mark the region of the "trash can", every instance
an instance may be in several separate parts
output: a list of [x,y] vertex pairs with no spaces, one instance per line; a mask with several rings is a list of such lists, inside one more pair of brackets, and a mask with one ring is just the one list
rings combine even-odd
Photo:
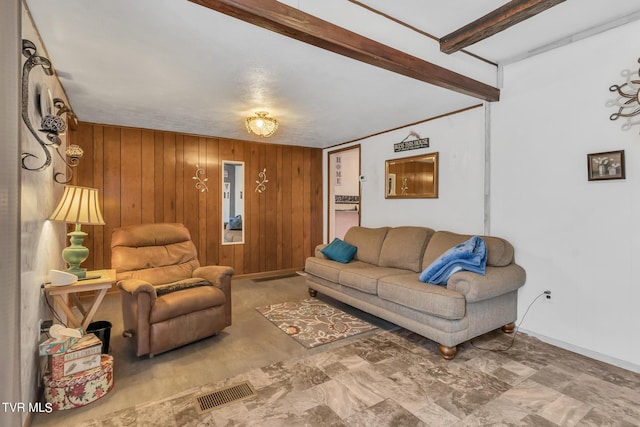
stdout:
[[102,354],[109,354],[110,333],[112,326],[111,322],[105,321],[96,321],[90,323],[87,328],[87,333],[93,333],[101,340],[102,344]]

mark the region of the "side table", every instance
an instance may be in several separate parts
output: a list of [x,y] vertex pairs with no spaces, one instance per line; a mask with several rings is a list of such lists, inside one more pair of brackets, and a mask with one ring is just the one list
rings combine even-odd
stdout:
[[[96,270],[87,272],[87,277],[98,277],[84,280],[79,280],[74,284],[63,286],[58,286],[46,285],[44,289],[46,294],[52,297],[54,301],[54,308],[57,313],[63,312],[67,317],[68,326],[73,327],[82,327],[85,332],[92,320],[104,297],[116,279],[116,274],[114,269]],[[78,297],[79,292],[97,291],[93,299],[88,306],[85,306]],[[69,299],[76,305],[83,317],[80,320],[71,309]]]

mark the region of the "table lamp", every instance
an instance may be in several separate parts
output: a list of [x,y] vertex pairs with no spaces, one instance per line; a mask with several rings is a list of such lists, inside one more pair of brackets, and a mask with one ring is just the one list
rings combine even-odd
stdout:
[[63,195],[57,207],[49,219],[55,221],[63,221],[67,223],[75,223],[75,230],[67,234],[70,238],[70,245],[62,251],[62,257],[69,267],[66,271],[75,275],[79,278],[86,278],[86,270],[79,267],[81,263],[85,261],[89,254],[89,249],[82,245],[84,238],[87,234],[81,230],[81,224],[92,225],[105,225],[98,201],[98,190],[93,188],[66,185]]

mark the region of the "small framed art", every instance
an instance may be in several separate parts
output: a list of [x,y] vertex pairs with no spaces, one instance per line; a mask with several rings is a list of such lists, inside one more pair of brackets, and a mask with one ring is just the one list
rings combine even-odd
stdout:
[[615,151],[587,154],[588,170],[588,181],[619,179],[625,179],[625,167],[624,150]]

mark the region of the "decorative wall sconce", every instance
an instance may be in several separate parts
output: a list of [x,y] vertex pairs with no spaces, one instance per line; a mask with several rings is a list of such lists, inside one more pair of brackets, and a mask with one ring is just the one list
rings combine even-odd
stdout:
[[402,183],[401,189],[401,193],[402,195],[406,195],[409,188],[408,185],[408,178],[403,178]]
[[621,117],[626,118],[626,122],[622,126],[623,131],[629,130],[634,125],[640,124],[640,117],[634,119],[632,118],[640,114],[640,70],[634,72],[633,70],[622,70],[621,74],[627,81],[621,85],[613,85],[608,89],[612,92],[616,92],[618,96],[611,100],[607,101],[606,105],[609,107],[618,107],[618,111],[610,115],[610,120],[616,120]]
[[273,135],[276,131],[278,127],[278,123],[276,119],[267,116],[269,113],[265,111],[257,111],[255,116],[247,118],[245,122],[246,128],[249,133],[252,133],[261,137],[269,137]]
[[[40,87],[38,97],[40,101],[41,129],[35,130],[29,117],[29,77],[31,70],[40,65],[47,76],[52,76],[54,72],[51,62],[46,58],[37,54],[36,44],[23,38],[22,45],[22,53],[27,59],[24,64],[22,74],[22,93],[21,112],[23,121],[43,150],[45,158],[39,166],[28,166],[29,159],[39,159],[37,155],[30,153],[22,153],[21,160],[22,168],[32,171],[42,172],[52,164],[52,158],[48,147],[53,147],[69,171],[69,176],[66,180],[63,173],[59,172],[54,174],[55,181],[62,184],[70,182],[72,178],[73,168],[77,166],[84,153],[78,145],[70,145],[65,152],[65,157],[59,150],[62,142],[59,136],[66,131],[66,122],[61,116],[66,113],[72,124],[73,129],[77,123],[76,115],[59,97],[51,100],[49,91]],[[46,134],[46,141],[41,138],[39,132]],[[54,114],[53,110],[54,106],[58,109]]]
[[264,171],[259,172],[258,177],[260,179],[256,180],[257,185],[255,191],[256,192],[261,193],[266,190],[266,185],[264,184],[268,182],[266,175],[266,168],[262,170]]
[[205,170],[202,168],[197,164],[196,165],[196,169],[195,176],[191,178],[195,180],[196,180],[195,188],[201,192],[205,192],[206,190],[208,193],[208,187],[206,183],[207,180],[208,182],[208,178],[206,178],[202,179],[200,176],[205,174]]
[[53,101],[55,107],[57,108],[56,115],[59,116],[66,113],[68,118],[70,121],[70,127],[73,131],[76,129],[78,122],[77,116],[76,116],[74,111],[66,105],[62,99],[58,98],[54,98]]

